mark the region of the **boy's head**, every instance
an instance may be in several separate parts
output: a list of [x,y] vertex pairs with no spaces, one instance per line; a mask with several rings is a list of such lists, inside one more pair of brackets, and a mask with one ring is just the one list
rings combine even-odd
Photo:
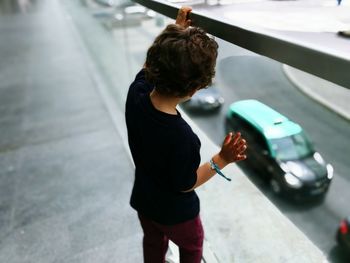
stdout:
[[151,83],[155,85],[156,91],[165,96],[185,97],[191,94],[196,90],[210,85],[215,74],[215,67],[218,50],[218,45],[214,39],[209,37],[202,29],[195,27],[184,28],[174,24],[167,26],[163,32],[157,37],[152,45],[147,52],[146,65],[145,71],[147,80]]

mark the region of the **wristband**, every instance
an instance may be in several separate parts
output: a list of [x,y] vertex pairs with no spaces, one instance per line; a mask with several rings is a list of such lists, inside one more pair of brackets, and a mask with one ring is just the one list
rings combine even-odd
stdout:
[[231,179],[225,176],[215,162],[211,159],[210,158],[210,163],[209,161],[211,169],[217,171],[215,172],[224,178],[229,181],[231,181]]

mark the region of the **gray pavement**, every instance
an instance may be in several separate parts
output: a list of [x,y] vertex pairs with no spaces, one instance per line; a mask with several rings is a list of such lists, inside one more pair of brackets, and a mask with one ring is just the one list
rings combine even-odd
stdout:
[[[127,68],[122,46],[117,46],[115,52],[104,52],[108,42],[98,35],[92,25],[88,27],[78,23],[78,28],[86,30],[78,36],[70,17],[63,9],[61,3],[69,4],[74,1],[36,1],[22,9],[4,0],[0,17],[0,36],[7,36],[0,38],[0,72],[0,262],[142,262],[142,233],[135,213],[128,204],[133,178],[133,165],[125,145],[125,130],[120,103],[126,94],[122,87],[131,75]],[[252,185],[235,165],[226,169],[226,173],[235,176],[234,184],[228,184],[218,177],[198,191],[202,201],[202,215],[206,230],[206,253],[213,250],[215,255],[208,255],[206,262],[304,262],[326,262],[324,255]],[[202,141],[202,159],[207,160],[218,148],[193,124]],[[98,37],[98,47],[83,47],[81,39],[88,35]],[[120,107],[113,106],[113,100],[108,99],[108,87],[111,82],[118,88],[112,92]],[[102,65],[118,66],[113,80],[105,77],[100,71],[112,73],[113,69]]]
[[76,40],[76,36],[57,1],[37,1],[35,6],[31,6],[28,13],[12,13],[13,8],[9,5],[6,14],[0,15],[0,190],[0,262],[6,263],[23,262],[142,262],[141,231],[135,214],[128,204],[129,194],[133,179],[133,165],[123,145],[122,137],[117,132],[98,91],[91,70],[87,65],[87,59]]

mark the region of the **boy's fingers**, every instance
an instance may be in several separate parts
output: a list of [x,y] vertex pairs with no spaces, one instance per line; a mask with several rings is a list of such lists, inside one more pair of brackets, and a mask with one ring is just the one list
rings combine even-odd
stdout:
[[241,139],[241,141],[240,139],[238,143],[237,141],[237,147],[240,147],[248,144],[246,142],[244,139]]
[[231,131],[229,134],[227,134],[224,140],[223,146],[224,145],[228,145],[226,144],[230,143],[232,136],[233,135]]
[[179,9],[177,17],[181,19],[182,20],[186,20],[187,14],[192,11],[192,8],[190,7],[184,6],[186,7],[183,7]]
[[237,132],[232,139],[231,143],[234,145],[237,144],[237,143],[239,140],[241,136],[241,133],[239,132]]
[[246,155],[238,155],[236,160],[239,161],[245,160],[247,158]]
[[237,148],[237,152],[240,154],[244,152],[247,148],[247,146],[245,145],[241,145]]
[[182,7],[181,7],[179,11],[183,11],[183,12],[187,13],[193,10],[192,9],[190,6],[184,6]]
[[185,7],[181,7],[178,11],[177,18],[176,16],[176,21],[175,23],[182,26],[186,28],[190,26],[191,25],[191,21],[188,16],[189,14],[192,10],[192,8],[187,6],[183,6]]

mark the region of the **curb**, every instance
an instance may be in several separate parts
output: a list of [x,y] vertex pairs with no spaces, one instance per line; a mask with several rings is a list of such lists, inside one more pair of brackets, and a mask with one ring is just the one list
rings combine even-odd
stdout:
[[287,77],[295,87],[315,101],[327,108],[346,120],[350,121],[350,108],[349,111],[348,111],[331,102],[324,97],[315,92],[310,88],[299,80],[294,72],[293,71],[297,70],[285,64],[283,64],[282,67],[283,71]]

